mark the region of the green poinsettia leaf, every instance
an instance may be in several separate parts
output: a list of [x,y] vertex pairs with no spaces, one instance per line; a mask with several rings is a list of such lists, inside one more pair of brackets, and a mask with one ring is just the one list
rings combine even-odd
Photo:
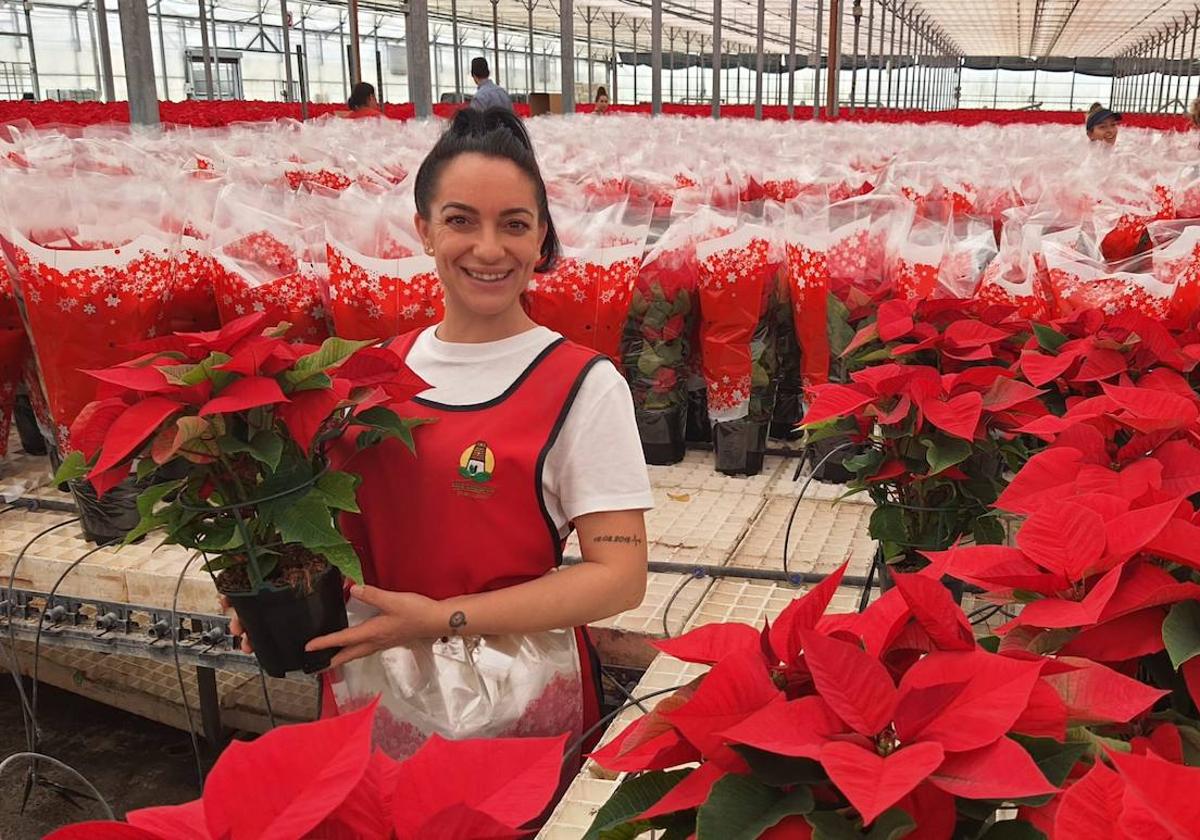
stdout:
[[337,337],[330,337],[325,340],[319,349],[298,359],[289,371],[284,372],[284,380],[295,389],[310,379],[326,372],[344,362],[359,350],[372,344],[371,340],[353,341]]
[[82,451],[74,450],[61,463],[52,480],[56,485],[68,481],[77,480],[84,477],[89,470],[89,465]]
[[1162,625],[1162,636],[1173,667],[1177,670],[1186,662],[1200,654],[1200,601],[1182,601],[1173,606]]
[[788,816],[806,814],[812,811],[814,804],[812,793],[807,787],[797,787],[788,794],[748,776],[730,774],[720,779],[713,787],[707,799],[699,808],[697,814],[697,840],[752,840]]
[[663,772],[652,772],[626,778],[598,811],[591,825],[582,840],[622,840],[635,837],[653,827],[649,821],[633,821],[635,817],[645,811],[661,799],[693,771],[689,769]]
[[361,480],[359,476],[350,473],[339,471],[329,471],[322,475],[316,482],[316,489],[327,506],[336,510],[358,513],[360,510],[356,501],[356,490]]

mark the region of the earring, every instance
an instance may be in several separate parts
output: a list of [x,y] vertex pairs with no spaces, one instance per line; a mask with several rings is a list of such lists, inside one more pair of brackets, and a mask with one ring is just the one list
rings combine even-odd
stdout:
[[433,251],[432,246],[427,243],[425,246],[425,253],[428,255],[432,255]]

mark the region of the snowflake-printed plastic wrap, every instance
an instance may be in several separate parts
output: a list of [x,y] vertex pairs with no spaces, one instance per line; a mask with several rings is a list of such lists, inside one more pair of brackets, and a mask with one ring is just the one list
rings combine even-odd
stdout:
[[925,300],[934,297],[941,263],[946,253],[945,228],[930,221],[921,220],[907,235],[895,238],[888,273],[898,295],[913,301]]
[[1077,228],[1043,237],[1042,247],[1056,316],[1066,316],[1080,310],[1099,309],[1113,315],[1128,311],[1135,311],[1160,319],[1166,318],[1171,308],[1175,285],[1157,279],[1151,270],[1152,261],[1148,258],[1134,259],[1114,267],[1090,257],[1080,243],[1085,241],[1083,233]]
[[289,219],[243,201],[267,202],[276,200],[281,211],[286,213],[291,209],[288,197],[272,190],[239,194],[228,191],[218,200],[212,250],[213,286],[220,318],[225,323],[252,312],[268,312],[272,323],[287,321],[291,326],[286,336],[291,340],[317,344],[330,334],[327,313],[327,276],[324,249],[315,246],[311,229]]
[[342,194],[327,215],[324,227],[329,271],[329,299],[335,334],[359,340],[388,338],[440,322],[444,314],[443,293],[433,258],[424,254],[412,220],[416,210],[410,193],[379,198],[355,188]]
[[576,215],[555,213],[555,218],[565,217],[561,227],[562,255],[551,271],[534,275],[522,296],[526,310],[533,320],[560,333],[570,340],[605,354],[619,366],[621,359],[620,345],[643,255],[652,207],[642,204],[635,209],[632,203],[615,204],[603,211]]
[[217,328],[220,323],[213,286],[212,238],[214,213],[221,186],[216,179],[183,185],[177,182],[170,187],[172,202],[164,221],[164,227],[180,236],[179,246],[175,254],[175,267],[169,292],[171,315],[167,328],[169,332],[210,330]]
[[776,365],[773,309],[785,269],[786,253],[775,231],[758,225],[744,224],[730,233],[702,242],[696,250],[700,265],[699,297],[701,318],[701,356],[707,387],[710,420],[729,421],[747,417],[753,421],[767,421],[770,413],[770,393]]
[[1002,243],[999,253],[983,271],[976,297],[984,304],[992,304],[1014,308],[1021,317],[1031,320],[1043,320],[1051,316],[1047,292],[1034,267],[1032,255],[1024,254],[1018,246]]
[[1093,214],[1094,226],[1101,253],[1108,262],[1118,262],[1148,251],[1152,244],[1148,232],[1148,224],[1176,218],[1175,198],[1171,190],[1163,184],[1156,184],[1152,189],[1145,191],[1125,186],[1117,191],[1115,197],[1105,196],[1096,207]]
[[387,338],[439,323],[444,313],[443,291],[432,256],[425,255],[399,256],[412,251],[401,247],[395,248],[396,257],[374,257],[363,254],[339,242],[329,241],[328,249],[330,307],[336,335],[358,340]]
[[817,223],[817,230],[824,229],[830,232],[826,255],[831,278],[867,287],[883,283],[886,272],[889,250],[894,240],[901,241],[914,222],[914,211],[910,203],[893,197],[871,195],[849,199],[832,204],[824,214],[825,220]]
[[[61,452],[69,452],[66,430],[82,408],[96,396],[97,381],[80,371],[114,366],[128,360],[134,354],[127,346],[164,333],[171,309],[163,303],[171,287],[177,243],[148,233],[118,244],[104,241],[102,233],[76,228],[76,235],[36,245],[18,230],[12,230],[11,237],[30,336]],[[73,248],[72,243],[113,247]]]
[[1200,311],[1200,224],[1192,219],[1185,222],[1159,222],[1149,226],[1152,240],[1158,243],[1151,252],[1154,275],[1161,281],[1172,286],[1174,290],[1171,306],[1171,317],[1175,322],[1186,323]]
[[[788,217],[786,251],[787,277],[794,329],[801,352],[801,375],[804,389],[828,382],[831,358],[828,329],[828,297],[832,284],[830,265],[834,234],[828,230],[828,214],[821,214],[815,218],[794,214]],[[850,223],[865,237],[869,229],[869,218]],[[839,232],[838,243],[853,242],[858,234],[845,235],[843,230]]]

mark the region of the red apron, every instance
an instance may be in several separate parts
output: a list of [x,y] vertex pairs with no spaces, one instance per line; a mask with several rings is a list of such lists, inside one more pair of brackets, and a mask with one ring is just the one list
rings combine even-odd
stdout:
[[[546,458],[557,438],[585,376],[604,357],[560,338],[544,350],[503,394],[482,404],[451,406],[417,398],[397,407],[399,415],[435,419],[416,431],[417,457],[395,439],[349,456],[338,468],[362,475],[357,500],[362,514],[342,516],[342,530],[361,558],[365,583],[388,590],[413,592],[438,600],[504,588],[540,577],[561,564],[563,543],[544,502],[542,474]],[[577,628],[585,731],[599,719],[598,667],[584,628]],[[420,330],[398,337],[392,348],[405,359]],[[326,680],[323,693],[325,714],[335,707]]]

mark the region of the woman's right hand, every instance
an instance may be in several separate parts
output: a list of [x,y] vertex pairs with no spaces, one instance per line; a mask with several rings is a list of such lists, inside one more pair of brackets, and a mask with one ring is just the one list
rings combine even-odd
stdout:
[[245,653],[249,654],[253,653],[253,649],[247,634],[245,632],[236,613],[232,608],[227,598],[223,595],[220,595],[220,602],[223,614],[232,613],[230,624],[230,633],[235,637],[240,637],[240,649]]

